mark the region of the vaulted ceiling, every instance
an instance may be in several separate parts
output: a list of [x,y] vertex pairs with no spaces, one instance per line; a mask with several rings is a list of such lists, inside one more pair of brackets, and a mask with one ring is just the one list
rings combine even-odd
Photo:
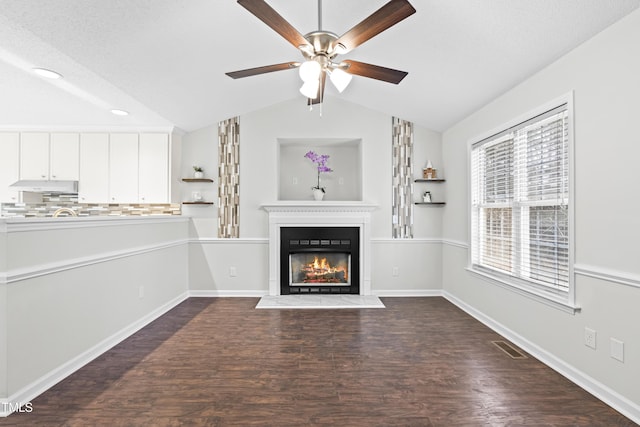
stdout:
[[[234,80],[224,74],[229,71],[303,59],[298,50],[233,0],[0,0],[0,127],[109,127],[113,126],[142,127],[175,126],[189,132],[231,117],[299,97],[301,108],[306,108],[305,99],[297,92],[302,83],[294,69]],[[640,0],[409,0],[418,12],[342,57],[410,72],[398,86],[356,76],[342,95],[327,85],[326,109],[335,97],[408,120],[435,131],[442,131],[639,7]],[[323,0],[322,28],[340,35],[385,4],[387,0]],[[318,0],[266,0],[302,34],[318,30]],[[33,67],[51,68],[65,76],[59,80],[46,80],[31,73]],[[130,111],[130,116],[118,117],[109,113],[114,108]]]

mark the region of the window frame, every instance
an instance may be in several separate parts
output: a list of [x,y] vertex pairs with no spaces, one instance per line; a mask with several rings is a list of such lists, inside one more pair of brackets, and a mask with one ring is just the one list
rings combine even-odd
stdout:
[[[484,280],[567,312],[574,313],[579,310],[575,303],[575,283],[574,266],[575,240],[574,201],[575,189],[574,166],[574,116],[573,91],[537,107],[526,113],[514,118],[490,131],[468,140],[467,166],[468,176],[468,236],[469,245],[467,265],[467,271]],[[501,134],[506,135],[508,132],[521,127],[524,123],[566,104],[568,124],[567,128],[568,148],[568,199],[567,210],[568,256],[567,260],[568,290],[553,289],[547,285],[539,285],[531,281],[500,272],[500,270],[474,265],[473,260],[473,252],[483,248],[476,248],[474,240],[474,230],[476,226],[474,223],[472,154],[474,145],[490,138],[499,138]]]

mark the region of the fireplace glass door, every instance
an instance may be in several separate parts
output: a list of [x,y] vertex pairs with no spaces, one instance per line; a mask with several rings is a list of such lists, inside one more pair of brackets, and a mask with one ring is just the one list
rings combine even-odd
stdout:
[[282,295],[294,294],[319,293],[359,294],[359,227],[319,227],[281,227],[280,254],[280,279]]
[[350,286],[350,276],[349,272],[350,258],[350,254],[342,252],[335,253],[317,252],[306,252],[302,253],[294,253],[290,254],[290,286],[305,286],[311,284],[320,284],[328,286]]

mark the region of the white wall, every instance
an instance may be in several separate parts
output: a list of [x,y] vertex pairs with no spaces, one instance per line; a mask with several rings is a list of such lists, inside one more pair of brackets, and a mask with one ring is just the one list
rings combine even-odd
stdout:
[[193,201],[192,192],[197,191],[201,193],[204,201],[213,201],[215,205],[182,205],[182,214],[193,218],[197,228],[205,237],[217,237],[217,218],[218,212],[217,208],[218,162],[218,126],[214,125],[184,135],[182,139],[181,171],[179,175],[183,178],[193,178],[193,166],[201,166],[204,170],[205,178],[213,179],[214,183],[181,183],[181,201]]
[[[265,294],[268,290],[268,255],[266,241],[268,237],[268,215],[260,206],[278,200],[279,165],[278,156],[278,140],[320,140],[361,140],[362,164],[362,201],[379,205],[372,215],[372,239],[376,240],[372,255],[377,277],[372,284],[373,293],[392,295],[423,295],[430,290],[440,288],[441,246],[432,242],[441,236],[442,208],[415,208],[415,238],[427,240],[418,243],[394,242],[391,238],[391,217],[392,117],[333,97],[327,97],[321,116],[317,106],[311,113],[300,97],[240,117],[240,239],[237,248],[222,241],[216,241],[217,209],[185,209],[184,213],[192,216],[190,255],[190,288],[204,294],[216,295]],[[217,124],[187,135],[183,139],[183,172],[188,173],[192,163],[197,161],[208,170],[217,170]],[[430,158],[436,167],[442,167],[441,134],[415,126],[416,178],[420,177],[422,168]],[[310,187],[315,183],[315,176],[309,176],[308,181],[298,176],[299,185]],[[235,266],[238,276],[230,277],[228,267]],[[297,160],[303,166],[310,162],[303,155]],[[444,186],[436,190],[444,197]],[[397,266],[398,276],[392,275]]]
[[361,140],[335,140],[305,139],[285,140],[279,139],[278,144],[279,148],[277,169],[279,169],[278,180],[278,200],[311,201],[313,197],[311,188],[318,185],[317,165],[304,157],[308,151],[313,150],[316,154],[329,155],[327,164],[333,171],[329,173],[321,173],[319,186],[326,189],[324,201],[362,201],[362,181]]
[[[637,195],[640,152],[637,124],[640,113],[640,57],[637,53],[640,39],[640,11],[636,11],[445,132],[443,136],[443,155],[447,170],[447,204],[443,221],[443,236],[447,242],[468,242],[468,168],[466,152],[470,140],[568,92],[574,91],[575,113],[575,192],[576,294],[581,311],[573,316],[476,278],[464,270],[467,264],[467,251],[463,245],[446,244],[443,255],[443,282],[445,291],[485,318],[503,327],[523,342],[527,342],[543,356],[576,375],[604,398],[640,421],[640,337],[638,330],[640,319],[640,265],[638,261],[638,243],[640,239],[640,199]],[[624,364],[608,356],[611,336],[625,343]],[[593,350],[583,344],[584,326],[597,330],[597,349]]]
[[187,220],[179,217],[145,218],[123,218],[85,218],[8,222],[0,221],[0,243],[6,243],[6,256],[0,264],[0,325],[0,401],[26,402],[98,355],[177,304],[188,296],[188,269]]
[[[278,138],[325,138],[362,139],[363,176],[363,201],[379,205],[379,209],[372,213],[372,236],[391,237],[390,217],[391,207],[391,117],[344,101],[340,98],[326,97],[321,117],[317,108],[310,112],[304,104],[304,99],[298,98],[241,116],[241,197],[240,201],[241,213],[241,223],[240,232],[242,237],[268,237],[268,224],[266,212],[260,209],[260,205],[278,200],[278,157],[277,142]],[[302,157],[299,162],[305,163],[309,161]]]

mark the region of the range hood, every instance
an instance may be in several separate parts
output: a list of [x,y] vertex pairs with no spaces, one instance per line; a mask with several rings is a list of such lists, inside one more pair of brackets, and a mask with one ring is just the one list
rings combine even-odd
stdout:
[[14,190],[33,192],[43,192],[66,193],[78,193],[78,181],[66,181],[44,180],[19,180],[8,187]]

